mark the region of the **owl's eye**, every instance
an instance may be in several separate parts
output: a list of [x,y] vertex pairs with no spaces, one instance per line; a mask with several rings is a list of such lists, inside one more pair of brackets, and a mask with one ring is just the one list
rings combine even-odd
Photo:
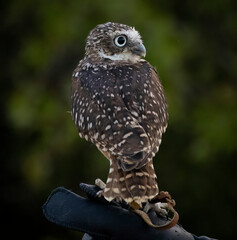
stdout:
[[115,45],[119,47],[124,47],[126,44],[127,40],[125,36],[121,35],[119,36],[117,36],[114,40]]

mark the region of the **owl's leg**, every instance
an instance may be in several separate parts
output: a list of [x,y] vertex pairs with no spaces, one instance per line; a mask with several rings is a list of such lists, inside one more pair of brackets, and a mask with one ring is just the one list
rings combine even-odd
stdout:
[[[100,179],[98,177],[95,181],[95,185],[99,187],[101,190],[97,192],[97,196],[100,197],[104,197],[103,194],[106,187],[106,184]],[[113,198],[117,201],[115,202],[121,202],[122,200],[122,198],[118,197]]]
[[99,187],[99,188],[103,190],[104,188],[105,190],[106,185],[101,179],[97,178],[95,181],[95,185]]
[[106,185],[101,179],[97,178],[95,181],[95,185],[99,187],[101,190],[97,192],[97,196],[100,197],[104,196],[103,195],[103,192],[106,186]]

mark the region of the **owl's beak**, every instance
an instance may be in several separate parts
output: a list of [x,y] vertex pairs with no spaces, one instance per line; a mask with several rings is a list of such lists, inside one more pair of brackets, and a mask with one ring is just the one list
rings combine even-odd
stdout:
[[138,42],[137,44],[136,42],[136,46],[135,44],[133,48],[132,47],[132,52],[137,55],[141,57],[145,57],[146,55],[146,49],[144,45],[140,42]]

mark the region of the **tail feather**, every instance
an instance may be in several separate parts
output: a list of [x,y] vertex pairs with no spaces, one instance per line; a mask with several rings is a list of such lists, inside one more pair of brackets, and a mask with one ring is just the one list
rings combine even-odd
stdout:
[[135,201],[140,204],[141,203],[151,199],[155,197],[158,193],[158,187],[156,181],[156,177],[152,161],[148,161],[148,163],[139,169],[134,169],[130,171],[125,172],[115,164],[111,164],[109,173],[103,195],[108,201],[112,201],[114,199],[120,200],[122,199],[129,203]]

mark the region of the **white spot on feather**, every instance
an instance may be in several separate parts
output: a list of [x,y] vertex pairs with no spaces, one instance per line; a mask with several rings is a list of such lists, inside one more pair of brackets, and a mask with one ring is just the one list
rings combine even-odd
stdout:
[[112,178],[108,178],[107,180],[107,184],[108,183],[112,181]]
[[111,125],[107,125],[105,129],[106,131],[110,129],[111,127]]
[[126,134],[122,137],[125,139],[132,135],[133,133],[134,132],[130,132]]
[[120,192],[118,188],[114,188],[111,190],[115,193],[119,194]]
[[138,117],[138,113],[135,111],[131,111],[131,113],[133,116]]

